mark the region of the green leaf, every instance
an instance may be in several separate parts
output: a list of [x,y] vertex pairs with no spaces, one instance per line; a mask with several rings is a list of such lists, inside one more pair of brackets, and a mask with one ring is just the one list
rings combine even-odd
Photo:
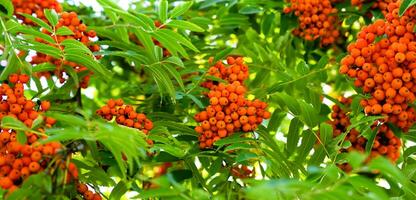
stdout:
[[172,197],[178,197],[181,193],[182,192],[176,189],[164,188],[155,188],[157,189],[152,189],[141,191],[139,195],[133,197],[133,199],[151,199],[157,197],[167,197],[165,198]]
[[12,15],[14,11],[14,7],[11,1],[12,0],[2,0],[0,3],[0,11],[1,15],[10,16],[8,17],[12,16]]
[[309,67],[306,63],[306,62],[302,60],[296,67],[296,73],[297,71],[300,75],[304,75],[308,73],[309,71]]
[[273,113],[271,117],[270,118],[268,125],[267,124],[267,129],[271,132],[276,132],[280,126],[282,122],[286,116],[287,114],[286,112],[282,112],[280,109],[276,109]]
[[157,41],[161,43],[161,45],[169,51],[173,56],[177,56],[178,54],[178,52],[186,57],[188,57],[188,55],[185,50],[182,46],[180,46],[176,40],[171,40],[173,39],[169,37],[171,36],[168,36],[161,34],[159,31],[157,32],[152,33],[152,35]]
[[215,142],[214,144],[220,146],[224,146],[224,145],[237,143],[244,142],[254,141],[254,140],[250,138],[234,137],[227,137],[229,138],[224,138]]
[[[5,26],[7,30],[8,31],[13,32],[14,30],[15,29],[20,27],[23,26],[14,20],[8,20],[5,25]],[[4,31],[1,28],[0,29],[0,30]]]
[[[367,137],[368,140],[367,141],[365,149],[366,152],[369,153],[372,151],[372,147],[376,138],[377,133],[377,131],[378,133],[377,128],[373,130],[370,128],[368,127],[364,130],[366,131],[363,131],[362,135]],[[369,134],[369,136],[366,135]]]
[[296,117],[292,119],[289,126],[289,129],[287,137],[287,141],[286,146],[288,155],[291,155],[295,151],[299,141],[300,136],[300,132],[303,128],[303,123],[299,120],[300,119]]
[[263,10],[262,7],[256,6],[247,5],[243,7],[239,10],[239,13],[244,14],[255,14],[259,13]]
[[214,60],[213,62],[215,63],[220,60],[224,59],[225,57],[226,56],[233,51],[233,48],[229,47],[227,48],[223,50],[222,50],[214,56]]
[[70,35],[74,35],[73,31],[67,27],[65,26],[59,28],[58,29],[55,34],[58,35],[63,36]]
[[44,12],[45,16],[49,22],[52,26],[56,26],[58,23],[58,19],[59,19],[58,15],[54,9],[45,9]]
[[26,136],[25,132],[21,131],[17,131],[17,136],[16,134],[17,141],[21,144],[26,144],[27,140],[27,136]]
[[324,122],[322,123],[321,123],[319,131],[320,131],[320,139],[323,144],[324,145],[328,144],[331,141],[333,133],[332,126],[331,126],[325,122]]
[[143,45],[146,51],[153,57],[154,57],[153,53],[152,53],[155,46],[154,41],[153,43],[151,35],[147,33],[143,30],[139,29],[134,29],[132,30],[135,35]]
[[183,14],[189,10],[193,3],[193,1],[190,1],[186,2],[180,5],[175,7],[170,13],[170,18],[175,18],[182,15]]
[[244,26],[248,25],[249,22],[248,21],[249,18],[247,16],[238,14],[229,14],[219,19],[220,26],[230,28],[235,28]]
[[57,48],[53,47],[49,45],[33,41],[31,41],[31,44],[25,45],[18,44],[16,47],[27,51],[32,50],[48,55],[49,55],[55,58],[61,58],[61,51]]
[[416,154],[416,146],[412,146],[408,148],[404,151],[403,156],[405,160],[407,158],[411,155]]
[[17,119],[13,117],[8,116],[4,116],[6,117],[3,117],[1,123],[1,127],[5,128],[14,129],[12,130],[26,131],[30,131],[30,130],[24,123]]
[[60,112],[47,112],[46,115],[55,119],[58,121],[68,125],[70,125],[74,127],[86,127],[87,124],[86,123],[84,119],[80,117],[72,115],[59,113]]
[[358,151],[351,151],[347,156],[348,163],[355,169],[359,168],[362,164],[363,163],[364,163],[366,158],[365,154],[357,152]]
[[282,14],[280,20],[280,35],[283,35],[290,31],[293,28],[297,27],[298,25],[299,24],[296,16],[291,14]]
[[121,199],[122,196],[127,192],[129,188],[127,184],[123,181],[120,181],[113,189],[110,194],[109,199]]
[[198,133],[195,132],[194,129],[190,128],[186,125],[182,124],[184,123],[179,123],[171,121],[157,121],[159,122],[155,122],[155,126],[164,126],[168,128],[169,130],[176,131],[182,135],[186,135],[197,136],[195,137],[199,136]]
[[171,98],[175,97],[175,89],[172,82],[169,77],[165,70],[162,70],[161,68],[153,66],[148,66],[144,69],[152,76],[155,81],[159,89],[159,91],[162,96],[167,93]]
[[400,170],[397,166],[393,165],[390,161],[385,158],[380,156],[370,161],[369,165],[368,165],[370,170],[375,170],[379,171],[379,173],[386,177],[394,179],[398,184],[401,184],[403,192],[404,191],[407,197],[407,195],[408,195],[410,199],[415,199],[416,195],[414,188],[415,188],[415,184],[410,181]]
[[[280,147],[276,142],[275,138],[270,134],[267,131],[265,127],[261,125],[256,131],[259,135],[261,139],[262,143],[270,147],[271,150],[266,149],[262,149],[271,156],[277,165],[281,166],[281,168],[274,174],[280,175],[284,175],[285,177],[289,176],[291,170],[289,167],[289,165],[287,157],[281,152],[281,148]],[[297,169],[296,169],[292,171],[297,171]]]
[[263,20],[261,26],[262,33],[265,35],[269,35],[270,32],[273,28],[274,23],[275,19],[275,14],[273,13],[272,13],[265,15],[263,18]]
[[32,128],[34,130],[35,130],[40,127],[43,123],[44,119],[43,121],[43,116],[40,115],[33,121],[31,129]]
[[298,150],[298,157],[296,158],[296,162],[298,162],[302,163],[306,157],[310,152],[314,145],[316,141],[316,139],[315,135],[312,130],[308,129],[308,130],[303,131],[302,136],[302,141],[300,146]]
[[384,189],[376,185],[374,181],[363,176],[351,176],[348,178],[348,182],[356,188],[357,190],[362,191],[371,191],[371,193],[372,199],[385,200],[391,199],[389,197],[384,190]]
[[185,96],[189,98],[197,105],[198,105],[199,108],[204,109],[205,107],[203,103],[202,103],[200,99],[199,99],[193,95],[192,94],[188,94]]
[[312,105],[309,104],[302,101],[300,103],[301,111],[302,109],[301,118],[306,124],[308,126],[311,128],[315,127],[319,122],[319,117],[318,112],[314,109]]
[[163,36],[172,40],[172,41],[176,41],[178,44],[182,44],[195,52],[199,52],[199,50],[194,46],[192,42],[188,41],[190,40],[186,38],[180,34],[171,30],[167,29],[160,29],[157,31],[157,35]]
[[415,4],[416,4],[416,0],[405,0],[402,2],[401,3],[399,10],[399,16],[402,16],[406,11],[408,9]]
[[84,53],[92,56],[93,55],[90,49],[82,43],[81,42],[74,39],[67,39],[61,42],[61,43],[65,48],[65,52],[74,53]]
[[51,64],[51,63],[48,62],[46,63],[39,64],[35,66],[32,68],[32,72],[39,72],[54,71],[56,69],[56,65]]
[[158,15],[159,13],[159,18],[163,24],[166,21],[168,13],[168,1],[166,0],[161,0],[159,4]]
[[210,175],[213,175],[219,172],[222,166],[223,160],[220,156],[219,158],[215,159],[209,167],[208,171]]
[[315,148],[314,147],[314,152],[309,161],[308,162],[308,166],[319,166],[324,160],[326,155],[325,152],[324,146],[319,146]]
[[152,30],[156,29],[156,28],[152,19],[145,15],[140,13],[134,13],[134,15],[123,10],[116,8],[106,6],[103,8],[106,8],[120,15],[125,21],[144,28],[146,30]]
[[235,161],[237,163],[241,163],[245,161],[258,158],[258,155],[254,153],[250,152],[241,152],[243,153],[239,153],[236,158]]
[[319,69],[323,68],[327,65],[329,61],[329,57],[325,55],[326,56],[321,57],[321,58],[318,62],[316,66],[317,69]]
[[69,77],[74,81],[76,88],[79,88],[79,80],[78,75],[74,68],[70,66],[65,65],[64,68],[66,73],[68,73]]
[[194,162],[194,158],[190,157],[186,158],[185,157],[184,161],[187,168],[191,170],[193,175],[193,179],[197,182],[202,185],[202,187],[206,189],[210,192],[211,192],[209,188],[207,188],[206,182],[202,176],[199,172],[199,171]]
[[[184,180],[192,178],[192,171],[187,169],[176,169],[171,171],[167,174],[168,178],[172,181],[179,182],[179,183],[184,181]],[[172,180],[173,179],[175,180]]]
[[166,65],[162,64],[159,66],[161,66],[176,80],[180,87],[181,87],[182,91],[185,91],[185,87],[181,76],[177,70],[173,67],[169,65]]
[[225,152],[230,151],[232,151],[242,149],[251,149],[254,147],[246,143],[235,143],[233,144],[232,144],[228,146],[224,149]]
[[34,29],[30,27],[20,26],[16,28],[15,27],[14,32],[17,33],[17,32],[26,34],[34,36],[42,39],[50,43],[54,44],[56,43],[54,39],[51,36]]
[[20,64],[18,63],[19,59],[16,55],[15,53],[11,53],[8,59],[8,63],[6,67],[3,70],[0,76],[0,80],[7,80],[9,75],[16,72],[20,69]]
[[300,105],[296,98],[292,96],[288,95],[285,93],[279,93],[275,95],[277,97],[283,102],[284,102],[287,107],[288,107],[289,111],[290,111],[295,115],[300,115],[302,112],[301,106]]
[[371,14],[373,15],[374,19],[384,19],[384,15],[381,10],[370,10]]
[[185,67],[182,61],[179,57],[173,56],[171,56],[164,60],[164,62],[167,62],[183,68],[185,68]]
[[196,32],[204,32],[205,30],[197,25],[191,22],[179,20],[172,20],[166,24],[167,26],[180,29],[193,31]]
[[18,13],[23,16],[24,16],[24,17],[29,19],[40,26],[45,29],[51,33],[53,32],[52,28],[45,22],[44,21],[33,16],[25,13]]
[[77,53],[70,53],[66,52],[65,55],[65,59],[69,61],[74,62],[86,67],[94,72],[96,76],[106,81],[108,81],[110,80],[112,75],[110,71],[109,71],[100,63],[95,60],[94,59],[92,56],[85,55]]

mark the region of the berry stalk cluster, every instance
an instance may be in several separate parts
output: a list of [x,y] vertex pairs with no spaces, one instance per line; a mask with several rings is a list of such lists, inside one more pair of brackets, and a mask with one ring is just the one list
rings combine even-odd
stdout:
[[248,68],[243,62],[242,57],[234,58],[229,56],[227,59],[228,66],[224,66],[222,62],[217,62],[214,66],[209,69],[208,74],[212,75],[225,80],[228,83],[220,83],[213,81],[207,81],[201,85],[210,89],[207,95],[209,99],[210,105],[203,111],[195,115],[195,120],[201,124],[195,127],[195,129],[199,134],[200,148],[203,149],[212,147],[215,141],[229,136],[238,131],[248,132],[256,130],[258,125],[265,119],[270,118],[270,113],[266,110],[267,104],[257,99],[253,101],[246,99],[245,96],[247,89],[243,84],[244,80],[248,78]]
[[358,39],[347,47],[348,55],[341,60],[340,73],[345,74],[354,79],[354,85],[362,89],[363,94],[370,94],[371,98],[363,100],[361,104],[364,108],[365,113],[369,115],[384,115],[385,121],[394,124],[406,132],[415,122],[415,110],[408,105],[415,102],[416,82],[416,43],[414,29],[414,25],[416,21],[416,8],[412,7],[406,11],[402,17],[398,16],[400,2],[398,2],[388,4],[388,12],[385,16],[387,20],[377,20],[374,23],[362,28],[358,35]]
[[290,0],[290,6],[284,9],[284,13],[288,14],[293,12],[298,18],[299,27],[293,30],[293,34],[297,36],[301,37],[309,41],[320,39],[321,45],[326,46],[334,43],[340,35],[338,28],[338,20],[337,16],[338,10],[333,7],[330,0]]
[[[140,130],[147,135],[153,128],[153,122],[147,118],[145,114],[141,113],[137,113],[134,108],[130,105],[125,105],[122,99],[115,100],[111,99],[107,103],[107,105],[105,105],[96,111],[97,114],[108,121],[115,119],[116,123],[122,125]],[[147,140],[148,145],[153,145],[153,140]]]
[[13,74],[9,76],[8,83],[4,83],[0,85],[0,94],[1,98],[0,107],[0,120],[7,116],[15,118],[25,124],[28,128],[32,128],[33,122],[39,118],[43,118],[43,123],[35,128],[36,132],[24,131],[25,142],[17,140],[19,132],[16,130],[0,127],[0,186],[10,194],[21,186],[22,183],[31,175],[43,172],[48,173],[52,171],[51,166],[66,171],[66,183],[78,179],[78,168],[72,163],[67,164],[67,158],[62,152],[64,147],[58,142],[50,142],[42,145],[38,140],[48,138],[44,133],[46,128],[50,127],[56,123],[55,119],[48,117],[42,117],[41,115],[50,108],[50,103],[44,100],[38,105],[24,96],[24,86],[29,80],[29,76],[24,75]]

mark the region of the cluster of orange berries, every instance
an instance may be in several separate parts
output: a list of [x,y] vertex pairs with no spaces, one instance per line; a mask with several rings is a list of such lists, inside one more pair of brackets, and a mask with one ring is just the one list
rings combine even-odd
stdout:
[[231,168],[231,173],[233,177],[243,179],[249,178],[253,178],[255,175],[255,171],[248,168],[248,166],[244,165],[236,165]]
[[398,0],[379,0],[375,1],[369,0],[351,0],[351,5],[356,6],[357,6],[360,10],[364,3],[374,2],[373,3],[371,6],[372,9],[379,9],[384,15],[387,14],[387,10],[388,4],[392,2],[396,2]]
[[[415,35],[413,31],[416,20],[416,8],[413,7],[407,10],[401,18],[398,14],[399,3],[390,3],[388,6],[388,12],[385,16],[388,21],[378,20],[368,26],[363,28],[358,34],[358,38],[356,42],[348,45],[348,54],[341,62],[340,73],[346,74],[350,77],[355,79],[354,85],[357,87],[362,87],[363,92],[371,94],[372,98],[362,101],[361,104],[364,108],[365,113],[371,115],[377,115],[381,114],[385,116],[387,121],[393,123],[406,132],[415,123],[415,110],[407,104],[415,102],[416,82],[416,46]],[[377,42],[376,37],[384,37]]]
[[339,30],[337,28],[338,26],[337,9],[332,6],[330,0],[290,0],[290,7],[286,7],[283,12],[287,14],[293,12],[298,17],[299,27],[294,30],[293,34],[301,37],[308,41],[312,41],[320,38],[321,45],[325,46],[334,43],[340,34]]
[[77,189],[78,193],[82,195],[85,200],[102,200],[102,198],[100,194],[96,193],[93,192],[95,191],[90,190],[87,185],[82,183],[79,183],[75,186],[77,186]]
[[[96,111],[97,114],[106,120],[111,121],[114,117],[118,124],[137,129],[141,130],[143,133],[148,134],[153,128],[153,122],[147,118],[145,114],[141,113],[137,113],[133,107],[129,105],[125,105],[122,99],[115,100],[111,99],[107,103],[107,105],[105,105]],[[147,140],[148,144],[153,144],[153,140]]]
[[[210,67],[207,73],[208,75],[219,78],[223,80],[225,80],[229,83],[232,83],[236,81],[243,85],[244,80],[245,80],[249,77],[248,66],[242,61],[244,60],[240,57],[235,58],[233,57],[227,57],[227,62],[229,66],[225,66],[223,62],[219,61],[214,65]],[[202,83],[201,86],[210,89],[215,86],[218,85],[218,82],[210,80],[209,80]]]
[[14,7],[15,16],[19,19],[23,20],[23,23],[30,25],[34,25],[33,21],[32,20],[21,15],[18,13],[24,13],[30,15],[31,15],[35,14],[37,18],[38,18],[46,22],[47,22],[47,20],[44,14],[44,9],[52,9],[56,11],[58,13],[62,12],[62,7],[60,3],[56,0],[12,0]]
[[[30,132],[25,132],[26,140],[24,144],[20,143],[17,139],[17,131],[1,127],[0,130],[0,186],[5,189],[10,193],[17,189],[29,176],[43,171],[57,155],[62,148],[61,144],[57,142],[52,142],[45,144],[41,144],[37,141],[41,138],[45,140],[46,136]],[[8,79],[9,83],[4,83],[0,85],[0,94],[2,98],[0,102],[0,119],[6,116],[15,118],[22,122],[28,127],[32,127],[33,121],[42,113],[46,111],[50,108],[50,103],[46,101],[42,101],[38,109],[35,103],[24,96],[24,85],[30,80],[29,76],[25,75],[11,74]],[[78,173],[76,166],[71,163],[68,168],[68,180],[77,179]],[[57,122],[54,118],[44,117],[44,122],[43,127],[37,129],[38,132],[43,133],[45,127],[50,127]]]
[[[72,35],[58,36],[54,36],[56,44],[51,44],[37,37],[37,40],[52,46],[62,48],[60,44],[63,41],[67,39],[74,39],[79,41],[86,45],[92,52],[96,52],[100,50],[100,46],[96,44],[92,44],[92,39],[96,37],[96,32],[93,30],[87,31],[87,26],[81,22],[78,16],[75,12],[63,12],[56,27],[59,28],[65,26],[69,28],[74,34]],[[81,66],[76,63],[54,58],[51,56],[37,52],[36,56],[33,56],[31,63],[34,64],[39,64],[49,62],[57,66],[55,70],[54,69],[54,74],[58,77],[61,83],[65,82],[64,74],[65,70],[64,70],[63,66],[70,66],[78,73],[89,70],[85,66]],[[80,81],[80,87],[84,88],[88,87],[91,72]],[[51,72],[42,72],[37,74],[37,76],[51,77]],[[42,32],[46,34],[53,35],[47,30],[42,28]],[[97,56],[95,57],[98,59],[101,57]]]
[[[378,121],[376,121],[371,128],[374,129],[378,129],[370,154],[367,161],[371,159],[381,155],[386,157],[393,162],[396,162],[400,155],[401,140],[395,136],[393,132],[386,124],[382,124]],[[345,132],[351,124],[349,116],[349,109],[352,99],[342,97],[340,101],[345,107],[344,109],[337,105],[332,106],[331,120],[327,122],[332,126],[333,130],[333,137],[336,137]],[[365,152],[365,148],[368,141],[365,137],[361,135],[359,131],[354,128],[345,136],[345,141],[350,141],[351,146],[346,149],[341,150],[345,152],[357,151],[361,152]],[[341,169],[348,172],[351,171],[351,167],[348,163],[344,163],[339,165]]]
[[[243,131],[245,132],[254,131],[263,120],[270,118],[270,112],[266,111],[267,104],[257,99],[253,101],[248,100],[245,98],[246,88],[242,83],[244,80],[239,81],[235,80],[231,83],[226,84],[222,83],[214,84],[210,86],[210,90],[207,95],[209,99],[210,105],[203,111],[195,115],[195,121],[202,123],[195,127],[195,131],[199,133],[200,148],[203,149],[212,147],[214,142],[220,139],[228,136],[238,131]],[[239,60],[243,61],[241,57],[235,59],[232,57],[228,57],[227,61],[229,65],[235,66],[234,64]]]

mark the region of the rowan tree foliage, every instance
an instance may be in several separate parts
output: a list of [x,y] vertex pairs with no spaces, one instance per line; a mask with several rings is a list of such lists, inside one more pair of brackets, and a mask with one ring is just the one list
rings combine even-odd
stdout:
[[1,0],[0,5],[0,120],[0,196],[4,199],[301,199],[416,199],[415,97],[416,93],[416,0],[289,0],[285,1],[257,0],[135,0],[124,6],[116,0],[96,0],[98,8],[75,4],[70,0]]

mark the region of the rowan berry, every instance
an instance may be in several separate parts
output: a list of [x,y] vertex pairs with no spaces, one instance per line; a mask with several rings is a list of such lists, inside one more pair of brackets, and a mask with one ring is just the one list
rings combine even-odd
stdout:
[[40,164],[36,162],[31,162],[29,165],[29,170],[30,172],[35,173],[39,171],[40,169]]
[[[213,143],[221,138],[226,137],[237,131],[248,131],[255,130],[262,120],[270,117],[270,113],[264,110],[267,108],[267,104],[258,100],[252,101],[246,100],[244,96],[246,92],[246,88],[243,84],[243,82],[248,76],[248,69],[240,56],[236,58],[229,58],[230,62],[226,62],[231,65],[227,69],[222,62],[217,62],[214,66],[210,67],[208,73],[224,79],[228,81],[228,83],[223,83],[205,82],[201,85],[210,89],[211,90],[205,94],[210,98],[210,105],[203,111],[196,114],[194,118],[197,122],[201,122],[200,126],[196,126],[195,130],[200,133],[204,133],[204,137],[199,136],[200,148],[208,148],[212,147]],[[236,76],[239,81],[234,81]],[[245,116],[249,112],[250,117]],[[244,127],[243,123],[248,125]]]

